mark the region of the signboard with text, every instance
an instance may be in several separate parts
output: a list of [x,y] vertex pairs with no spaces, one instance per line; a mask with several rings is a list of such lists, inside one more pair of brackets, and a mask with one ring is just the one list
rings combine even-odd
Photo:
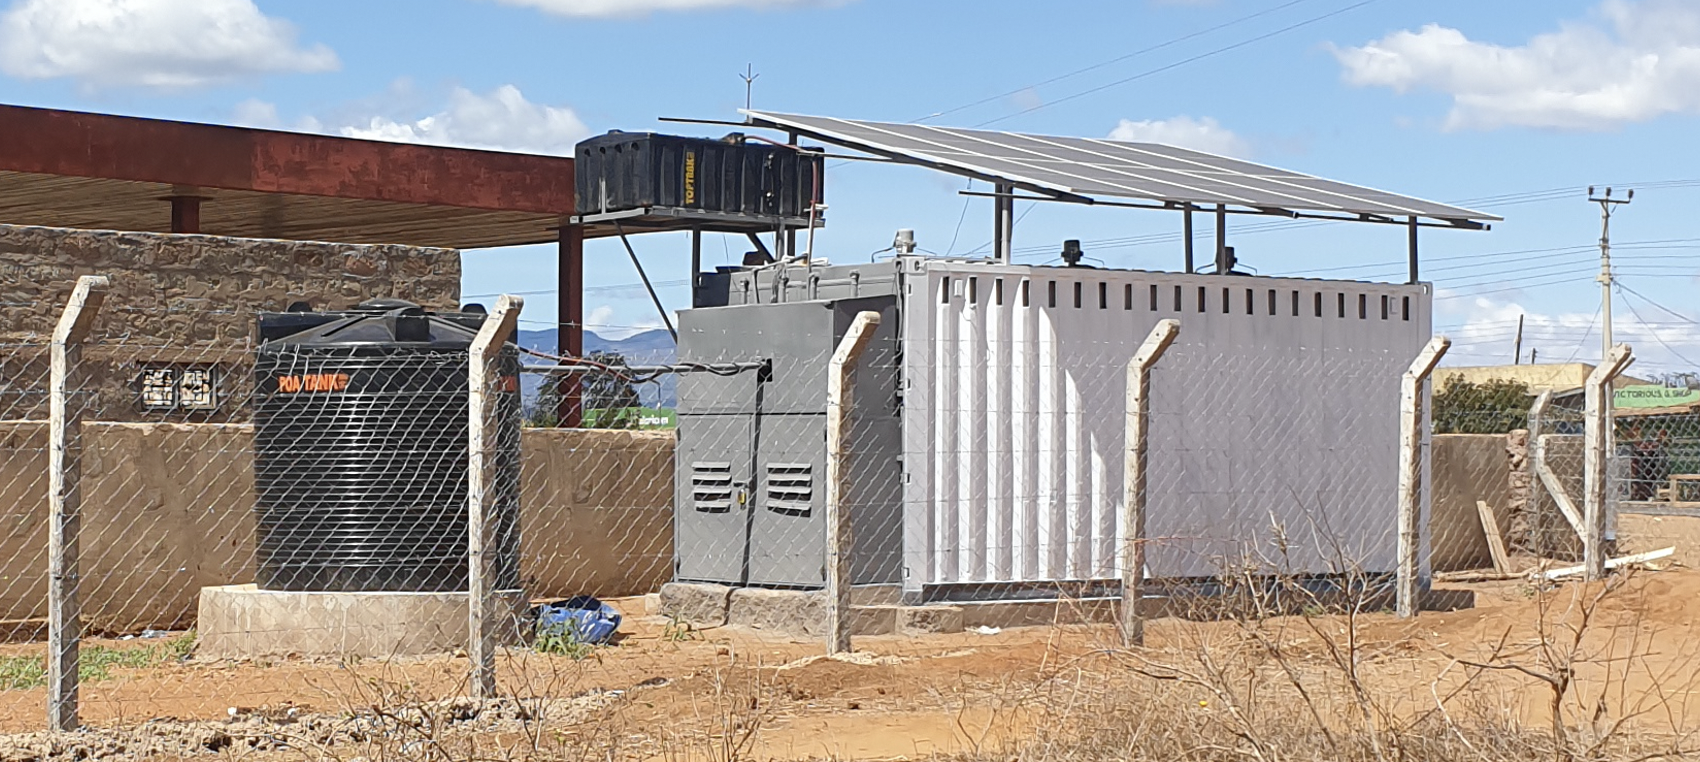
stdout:
[[1700,402],[1700,390],[1658,385],[1635,385],[1617,389],[1614,394],[1613,405],[1619,409],[1644,409],[1688,406]]

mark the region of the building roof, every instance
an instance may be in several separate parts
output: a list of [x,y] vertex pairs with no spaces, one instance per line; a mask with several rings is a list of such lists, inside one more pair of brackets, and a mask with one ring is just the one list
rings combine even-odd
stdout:
[[[1452,376],[1460,376],[1468,383],[1479,384],[1494,380],[1508,380],[1525,384],[1531,393],[1537,394],[1543,391],[1549,391],[1560,394],[1583,388],[1588,376],[1596,367],[1591,363],[1561,363],[1557,364],[1540,364],[1442,367],[1435,370],[1434,377],[1437,383],[1443,384]],[[1614,388],[1651,383],[1625,374],[1618,377],[1614,382]]]
[[173,195],[201,198],[198,232],[228,236],[471,248],[554,242],[558,228],[573,211],[573,163],[571,158],[393,143],[257,129],[0,105],[0,198],[0,223],[170,233]]

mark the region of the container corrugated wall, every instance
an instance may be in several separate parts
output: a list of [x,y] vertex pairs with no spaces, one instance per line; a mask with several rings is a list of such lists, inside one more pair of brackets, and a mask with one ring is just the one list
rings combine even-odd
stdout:
[[[904,291],[905,461],[905,580],[907,588],[988,583],[1037,583],[1114,578],[1118,572],[1126,363],[1159,318],[1180,318],[1182,338],[1159,365],[1153,381],[1150,525],[1152,575],[1168,577],[1213,576],[1229,560],[1251,556],[1292,571],[1334,572],[1344,559],[1371,571],[1392,569],[1396,486],[1398,378],[1430,334],[1430,297],[1426,286],[991,265],[911,261]],[[1279,559],[1270,557],[1277,525],[1288,539]]]

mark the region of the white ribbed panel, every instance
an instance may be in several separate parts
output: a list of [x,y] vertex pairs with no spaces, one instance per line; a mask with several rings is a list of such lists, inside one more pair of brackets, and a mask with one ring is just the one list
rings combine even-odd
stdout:
[[[1430,335],[1430,299],[1426,287],[1332,281],[1249,278],[919,261],[906,269],[904,321],[906,586],[1105,579],[1118,575],[1126,361],[1159,318],[1179,318],[1181,337],[1153,373],[1150,533],[1171,539],[1151,549],[1151,570],[1161,576],[1210,576],[1222,557],[1269,543],[1272,525],[1283,525],[1299,548],[1285,563],[1313,571],[1329,571],[1328,543],[1341,544],[1369,569],[1391,568],[1396,501],[1397,377]],[[1315,317],[1315,294],[1323,293],[1324,317]],[[1389,319],[1380,317],[1384,294],[1393,306]],[[1174,287],[1182,288],[1182,310],[1174,310]],[[1410,321],[1400,318],[1405,297],[1412,305]],[[1358,317],[1358,295],[1364,295],[1367,318]],[[1197,310],[1200,286],[1206,290],[1205,311]],[[1299,316],[1292,315],[1294,290],[1299,292]],[[1346,318],[1337,314],[1344,293]]]

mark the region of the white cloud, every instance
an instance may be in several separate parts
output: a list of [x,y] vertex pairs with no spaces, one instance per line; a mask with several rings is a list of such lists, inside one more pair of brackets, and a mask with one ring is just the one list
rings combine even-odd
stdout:
[[209,85],[267,73],[330,71],[340,66],[336,54],[324,45],[299,46],[293,24],[264,15],[250,0],[19,0],[0,16],[0,71],[24,79],[72,78],[89,87],[129,85],[169,89]]
[[[1512,363],[1519,316],[1523,319],[1523,361],[1528,363],[1531,350],[1537,351],[1539,363],[1597,362],[1600,356],[1601,326],[1599,314],[1592,310],[1585,312],[1546,312],[1526,309],[1517,298],[1500,299],[1482,295],[1466,298],[1441,289],[1437,294],[1437,308],[1451,316],[1436,330],[1454,340],[1446,359],[1447,365],[1495,365]],[[1624,294],[1616,307],[1613,323],[1613,341],[1632,345],[1637,361],[1629,372],[1645,379],[1676,370],[1700,371],[1700,315],[1665,313],[1644,299]]]
[[818,7],[839,5],[852,0],[496,0],[507,5],[533,8],[561,16],[588,18],[627,17],[643,16],[656,11],[684,11],[731,8],[779,9],[801,7]]
[[1459,30],[1432,23],[1416,31],[1399,31],[1360,47],[1334,49],[1346,82],[1359,86],[1388,87],[1399,93],[1429,89],[1450,95],[1454,105],[1444,124],[1449,129],[1491,129],[1514,126],[1597,131],[1673,113],[1700,113],[1700,4],[1690,0],[1606,0],[1584,21],[1562,23],[1559,30],[1536,36],[1520,46],[1504,46],[1472,40]]
[[[483,95],[458,87],[451,89],[446,107],[420,119],[390,115],[364,116],[342,119],[306,115],[289,122],[282,118],[275,104],[252,98],[239,103],[232,109],[232,122],[243,126],[340,135],[344,137],[530,153],[568,155],[590,131],[569,107],[540,105],[527,100],[518,88],[505,84]],[[380,98],[356,104],[353,113],[367,113]],[[412,90],[405,81],[392,88],[392,93]]]
[[[622,340],[647,331],[660,330],[666,328],[648,302],[625,305],[638,311],[638,316],[623,315],[613,305],[605,304],[594,307],[584,319],[585,328],[608,340]],[[626,357],[629,362],[650,362],[657,358]],[[669,317],[677,325],[678,315],[676,311],[670,313]]]
[[1250,155],[1251,149],[1246,141],[1211,117],[1198,119],[1188,116],[1181,116],[1170,119],[1134,121],[1123,118],[1108,136],[1110,140],[1159,143],[1227,156],[1244,158]]
[[594,307],[585,318],[585,327],[593,329],[597,329],[609,327],[614,316],[614,308],[610,305],[605,304]]
[[374,116],[359,123],[340,126],[336,132],[347,137],[548,154],[570,154],[575,144],[589,134],[589,130],[571,108],[537,104],[527,100],[518,88],[512,85],[502,85],[484,95],[457,86],[451,91],[448,104],[443,110],[418,119],[398,119],[387,116]]

